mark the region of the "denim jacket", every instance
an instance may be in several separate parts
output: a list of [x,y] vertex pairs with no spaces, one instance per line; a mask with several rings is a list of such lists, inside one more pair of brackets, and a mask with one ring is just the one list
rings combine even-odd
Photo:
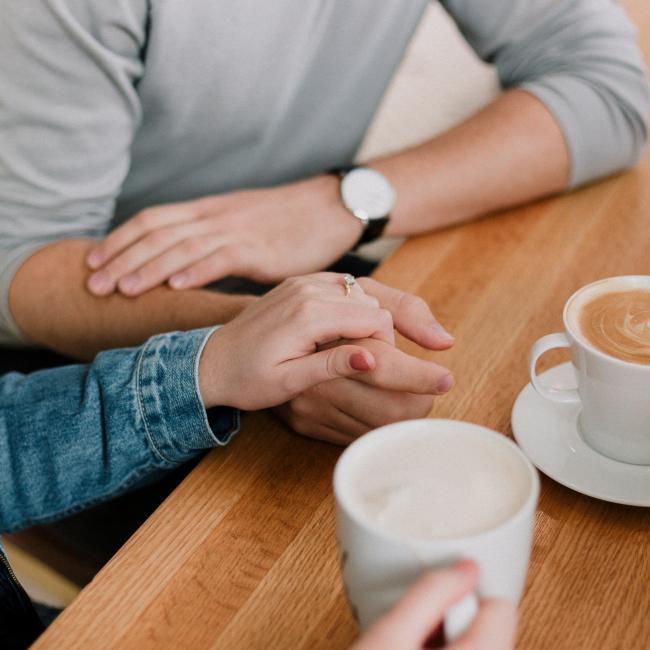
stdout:
[[[185,333],[176,332],[153,337],[143,347],[102,352],[91,365],[76,365],[28,374],[10,373],[0,378],[0,533],[61,518],[145,484],[206,449],[227,444],[239,427],[239,413],[235,409],[220,407],[206,411],[201,401],[198,382],[198,364],[202,349],[213,329],[204,329]],[[15,578],[0,547],[0,648],[23,647],[40,632],[38,621]]]

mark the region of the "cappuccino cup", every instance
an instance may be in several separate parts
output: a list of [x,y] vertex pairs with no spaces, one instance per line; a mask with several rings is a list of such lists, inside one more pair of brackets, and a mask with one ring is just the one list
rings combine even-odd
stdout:
[[[598,281],[581,288],[568,299],[563,311],[564,332],[545,335],[533,345],[529,355],[529,372],[532,385],[541,397],[555,402],[581,404],[577,425],[583,439],[591,448],[612,459],[633,464],[650,465],[650,276],[621,276]],[[541,355],[552,348],[569,348],[578,384],[575,389],[561,389],[543,385],[536,373],[536,364]]]
[[339,459],[334,474],[334,490],[337,507],[337,533],[342,576],[352,614],[363,631],[395,605],[408,588],[426,570],[448,567],[461,559],[472,559],[480,566],[480,580],[477,593],[470,595],[447,611],[444,623],[445,638],[451,642],[471,624],[480,597],[503,597],[518,605],[523,590],[531,549],[535,511],[539,492],[539,480],[536,470],[515,444],[503,435],[474,424],[449,420],[423,419],[395,423],[368,433],[349,446]]

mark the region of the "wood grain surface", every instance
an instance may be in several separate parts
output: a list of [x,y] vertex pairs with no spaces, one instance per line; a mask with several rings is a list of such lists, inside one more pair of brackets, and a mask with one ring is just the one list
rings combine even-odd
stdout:
[[[246,415],[242,430],[231,445],[210,453],[38,641],[36,648],[289,648],[346,648],[358,634],[346,607],[337,565],[331,475],[341,449],[293,435],[266,413]],[[474,421],[510,435],[510,414],[515,397],[527,381],[526,354],[538,336],[561,329],[561,309],[567,297],[582,285],[599,278],[623,274],[650,274],[650,155],[636,170],[574,193],[405,243],[377,272],[376,278],[424,297],[458,341],[453,351],[431,354],[401,340],[404,350],[438,360],[454,370],[457,384],[450,394],[436,401],[432,416]],[[650,648],[650,510],[611,504],[586,497],[543,477],[531,565],[522,605],[518,647],[527,650]],[[639,28],[646,55],[650,55],[650,7],[646,0],[634,0],[626,3]],[[567,357],[557,355],[545,360],[552,365]]]

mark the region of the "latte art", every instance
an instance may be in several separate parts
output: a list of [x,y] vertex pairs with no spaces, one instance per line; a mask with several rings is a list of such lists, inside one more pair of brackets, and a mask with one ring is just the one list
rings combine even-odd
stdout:
[[622,360],[643,364],[650,364],[650,291],[638,290],[607,292],[598,296],[580,308],[580,331],[587,340],[600,351]]

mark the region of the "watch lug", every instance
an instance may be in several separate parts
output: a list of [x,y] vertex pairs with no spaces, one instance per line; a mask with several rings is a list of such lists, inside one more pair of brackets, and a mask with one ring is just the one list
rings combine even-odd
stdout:
[[352,211],[352,212],[356,218],[360,220],[363,224],[365,229],[368,225],[369,221],[369,217],[367,212],[364,210],[360,209],[356,209]]

